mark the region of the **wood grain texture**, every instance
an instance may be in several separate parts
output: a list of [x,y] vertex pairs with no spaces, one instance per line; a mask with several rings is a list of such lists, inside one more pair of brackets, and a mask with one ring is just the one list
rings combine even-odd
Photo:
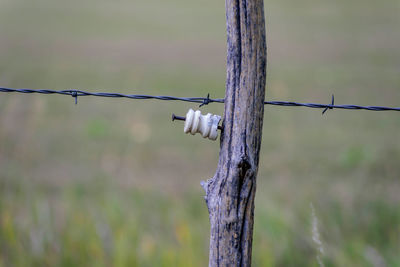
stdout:
[[266,52],[265,29],[263,0],[226,0],[227,36],[227,74],[224,117],[218,168],[213,178],[202,184],[205,190],[211,228],[209,266],[250,266],[251,262],[254,208],[254,200],[256,189],[256,177],[258,169],[260,147],[262,135],[266,74]]

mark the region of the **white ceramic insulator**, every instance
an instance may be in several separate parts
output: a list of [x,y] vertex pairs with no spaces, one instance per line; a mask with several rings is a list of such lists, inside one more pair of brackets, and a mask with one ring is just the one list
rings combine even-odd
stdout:
[[209,113],[203,116],[199,110],[195,111],[193,109],[189,109],[188,113],[186,114],[186,118],[184,128],[184,133],[190,133],[194,135],[199,132],[204,138],[208,138],[212,140],[216,140],[218,136],[218,125],[221,119],[221,116],[215,115]]

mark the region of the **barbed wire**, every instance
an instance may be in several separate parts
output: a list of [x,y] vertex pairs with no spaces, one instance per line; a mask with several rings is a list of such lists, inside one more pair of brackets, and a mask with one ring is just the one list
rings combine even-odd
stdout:
[[[205,97],[186,97],[164,96],[160,96],[137,94],[105,93],[107,92],[90,92],[79,90],[70,89],[68,90],[27,89],[0,88],[0,92],[9,93],[42,94],[55,94],[72,96],[75,100],[76,105],[79,97],[84,96],[109,97],[112,98],[123,98],[144,100],[148,99],[152,99],[170,101],[180,101],[198,103],[202,106],[212,103],[224,103],[224,99],[212,99],[209,94]],[[319,109],[323,109],[322,115],[329,109],[365,110],[374,111],[400,111],[400,107],[370,106],[348,105],[335,105],[335,100],[332,94],[331,104],[307,103],[303,103],[287,101],[265,101],[264,105],[270,105],[292,107],[303,107]]]

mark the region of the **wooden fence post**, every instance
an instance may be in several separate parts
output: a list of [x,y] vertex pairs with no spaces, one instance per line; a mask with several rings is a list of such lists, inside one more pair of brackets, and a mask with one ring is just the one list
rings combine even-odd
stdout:
[[203,183],[205,191],[211,226],[209,266],[251,266],[252,239],[254,216],[254,200],[256,189],[256,177],[258,169],[259,156],[262,134],[266,73],[266,52],[265,29],[263,0],[226,0],[227,36],[227,75],[225,101],[225,106],[218,167],[213,178]]

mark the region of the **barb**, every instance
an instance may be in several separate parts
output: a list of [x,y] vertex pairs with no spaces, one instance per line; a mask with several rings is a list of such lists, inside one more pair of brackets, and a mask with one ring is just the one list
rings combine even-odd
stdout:
[[[40,89],[36,90],[32,89],[24,89],[2,88],[0,86],[0,92],[9,93],[23,93],[30,94],[34,93],[43,94],[53,94],[68,95],[74,97],[77,105],[77,98],[83,96],[109,97],[114,98],[123,98],[144,100],[148,99],[152,99],[170,101],[180,101],[198,103],[202,106],[213,102],[220,103],[224,103],[224,99],[211,99],[208,94],[206,98],[202,97],[185,97],[163,96],[159,96],[135,94],[106,93],[102,92],[89,92],[78,90],[52,90]],[[400,107],[371,106],[345,105],[334,105],[334,98],[333,94],[331,104],[304,103],[285,101],[265,101],[264,104],[267,105],[283,106],[288,107],[303,107],[320,109],[324,109],[323,114],[329,109],[363,110],[376,111],[400,111]]]
[[209,105],[208,104],[213,102],[212,98],[211,100],[209,96],[211,95],[208,93],[206,98],[204,100],[203,98],[203,103],[202,103],[198,106],[201,107],[205,105]]
[[334,103],[334,96],[332,93],[331,105],[330,106],[325,108],[322,113],[323,116],[325,112],[329,109],[333,109]]
[[71,95],[75,100],[75,105],[77,105],[78,101],[78,94],[76,90],[71,90]]

